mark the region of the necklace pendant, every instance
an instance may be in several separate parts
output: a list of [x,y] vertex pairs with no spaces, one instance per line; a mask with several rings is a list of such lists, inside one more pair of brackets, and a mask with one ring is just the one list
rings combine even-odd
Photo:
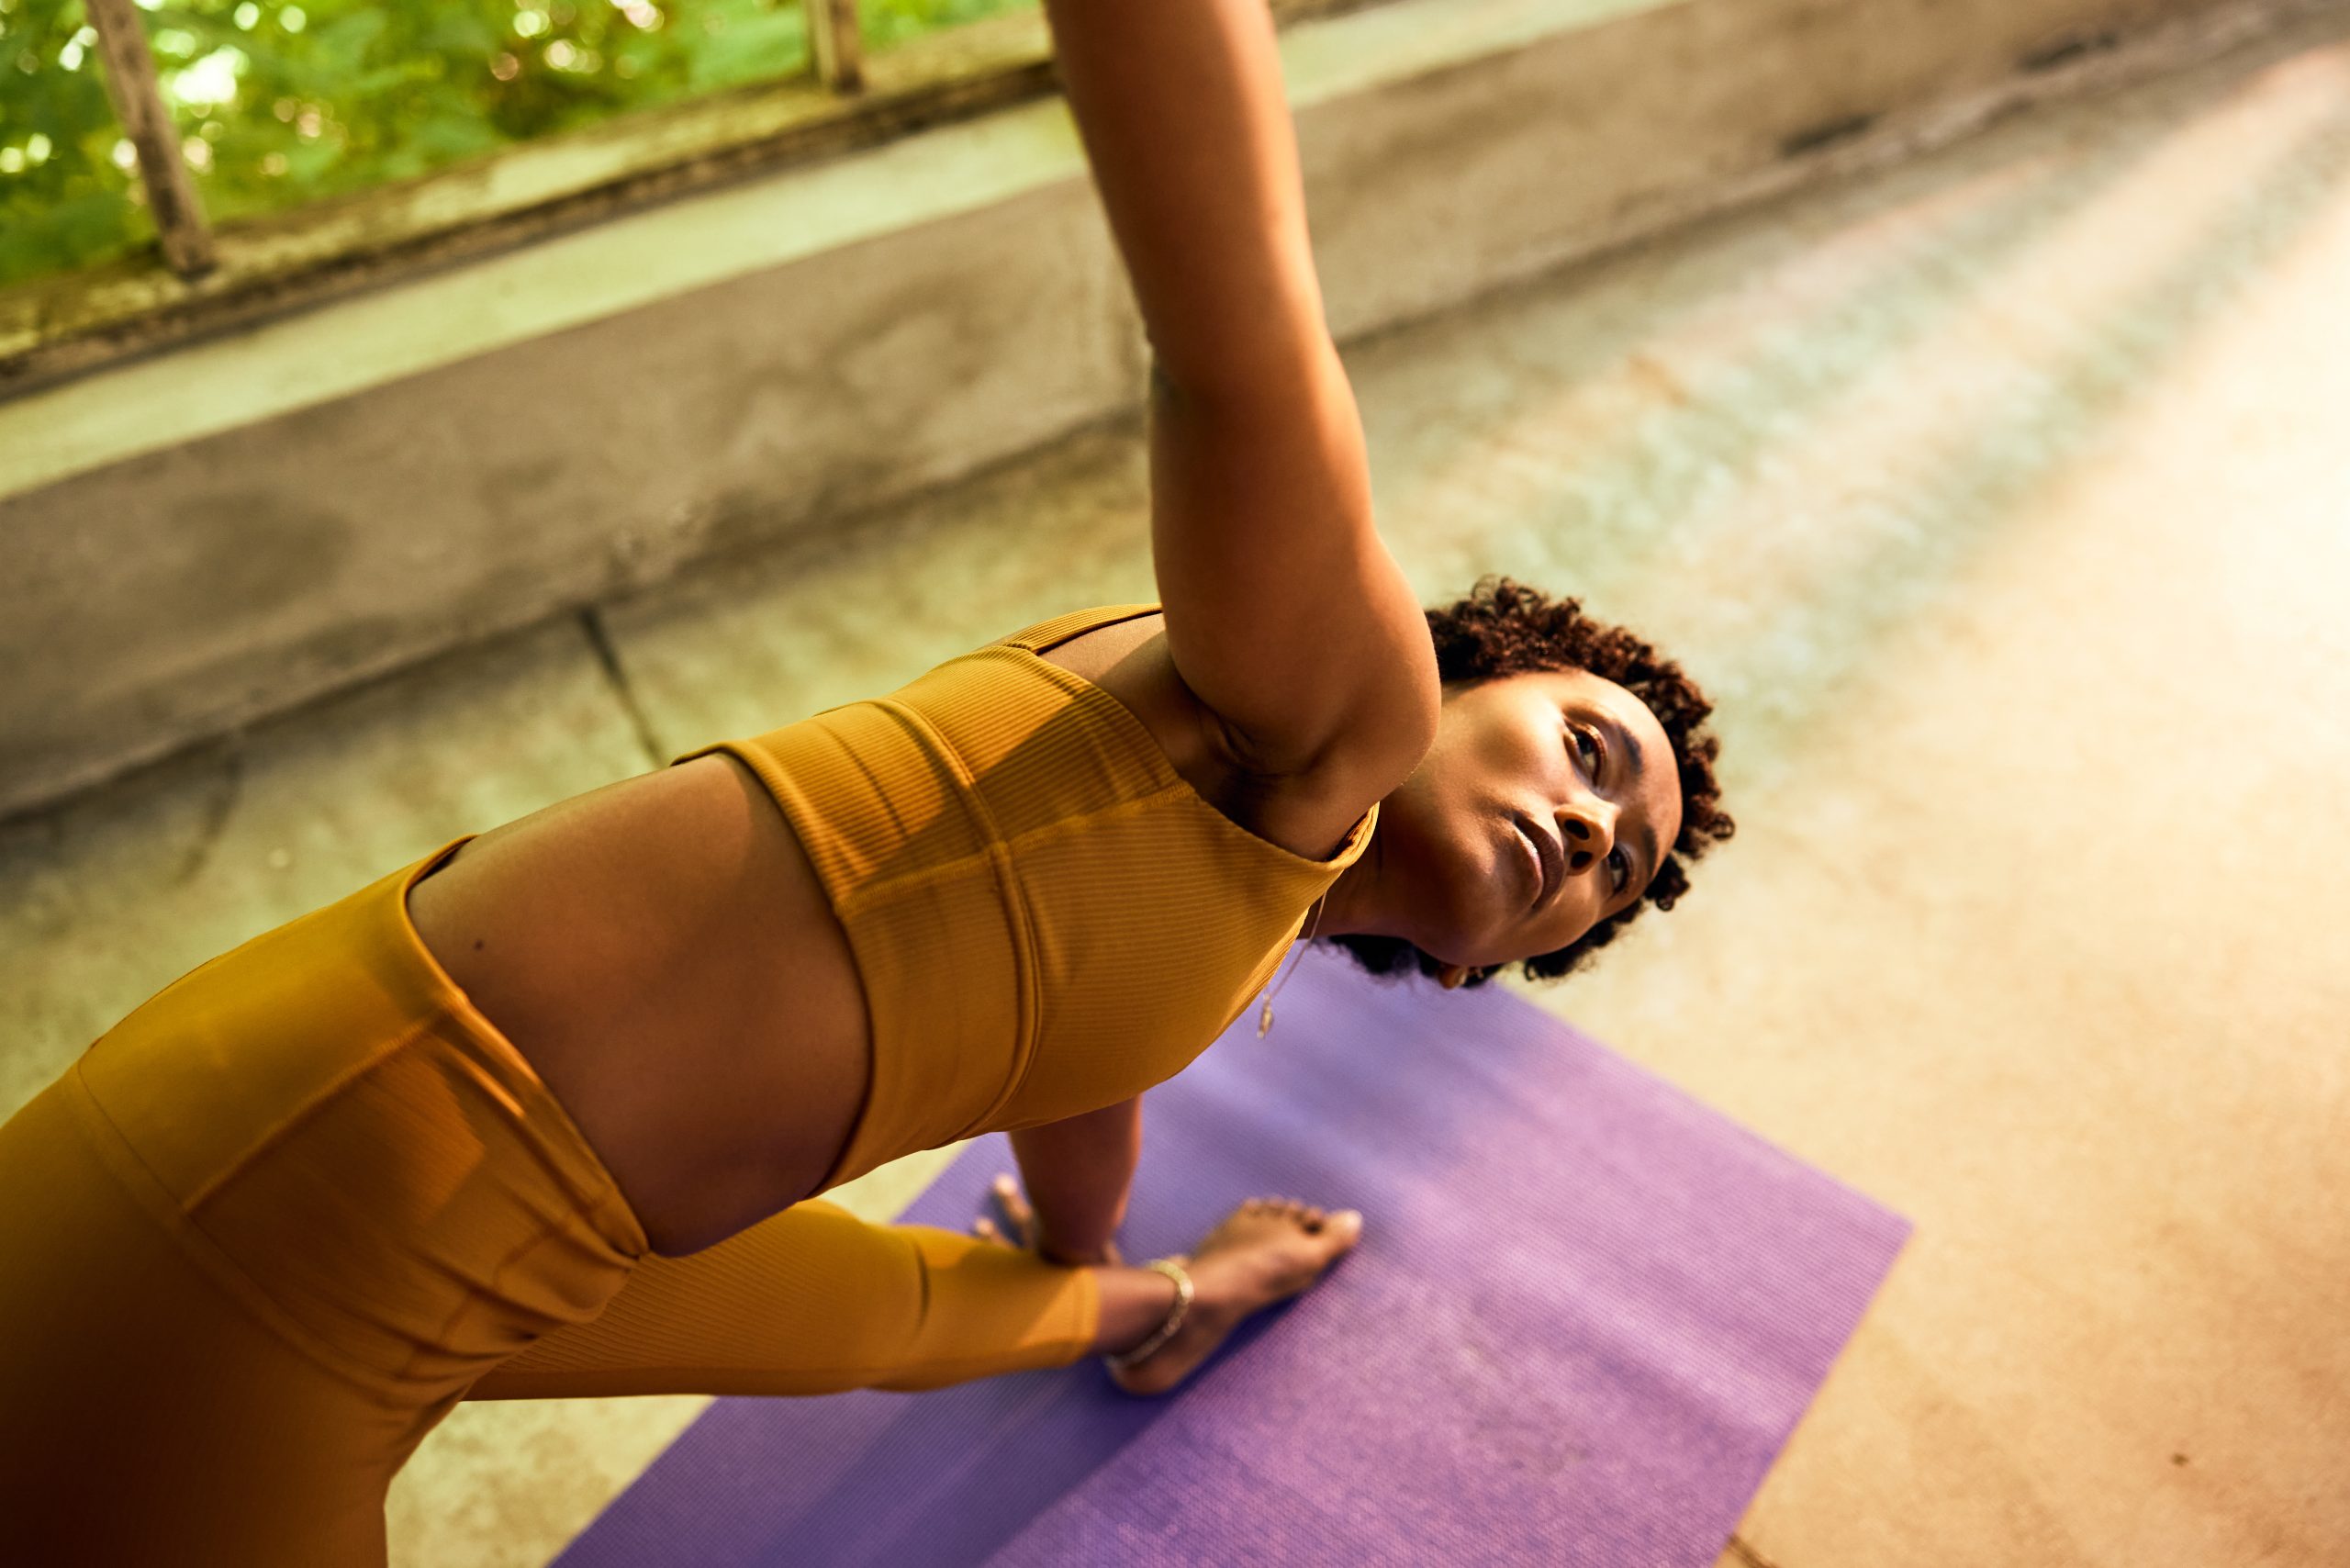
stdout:
[[[1285,972],[1281,973],[1266,993],[1260,1013],[1257,1033],[1259,1039],[1266,1036],[1273,1024],[1273,999],[1294,973],[1298,959],[1293,958]],[[1318,926],[1322,900],[1317,899],[1314,910],[1313,921],[1306,928],[1303,940],[1309,945]]]

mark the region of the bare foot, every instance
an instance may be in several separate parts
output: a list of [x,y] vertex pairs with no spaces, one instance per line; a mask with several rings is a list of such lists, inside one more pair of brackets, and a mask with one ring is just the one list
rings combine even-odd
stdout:
[[1360,1238],[1362,1216],[1352,1209],[1326,1215],[1323,1210],[1285,1199],[1254,1199],[1243,1204],[1217,1226],[1183,1262],[1194,1282],[1194,1300],[1175,1337],[1143,1361],[1128,1367],[1109,1369],[1113,1381],[1129,1394],[1157,1394],[1171,1389],[1205,1361],[1244,1318],[1270,1305],[1304,1292]]

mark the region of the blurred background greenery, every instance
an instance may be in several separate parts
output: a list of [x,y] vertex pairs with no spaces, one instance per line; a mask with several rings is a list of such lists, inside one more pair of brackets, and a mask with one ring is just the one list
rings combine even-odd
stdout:
[[[501,146],[641,108],[809,69],[800,0],[137,0],[189,166],[209,216],[216,223],[426,173]],[[0,0],[0,286],[115,257],[153,241],[132,154],[108,103],[81,0]],[[1035,5],[1036,0],[859,0],[866,48],[880,50],[914,35]]]

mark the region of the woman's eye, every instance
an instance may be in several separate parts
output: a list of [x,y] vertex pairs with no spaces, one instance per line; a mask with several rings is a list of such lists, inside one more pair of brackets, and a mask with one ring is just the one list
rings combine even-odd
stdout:
[[1595,777],[1603,754],[1595,737],[1581,729],[1571,731],[1577,754],[1587,772]]
[[1610,852],[1608,862],[1612,889],[1618,893],[1628,884],[1631,872],[1629,858],[1622,849],[1615,849]]

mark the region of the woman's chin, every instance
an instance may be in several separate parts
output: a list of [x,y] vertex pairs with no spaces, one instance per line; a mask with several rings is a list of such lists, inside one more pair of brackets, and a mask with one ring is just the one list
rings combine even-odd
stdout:
[[[1440,962],[1474,970],[1514,963],[1524,956],[1505,941],[1458,944],[1460,956],[1440,958]],[[1427,948],[1432,954],[1438,950]]]

